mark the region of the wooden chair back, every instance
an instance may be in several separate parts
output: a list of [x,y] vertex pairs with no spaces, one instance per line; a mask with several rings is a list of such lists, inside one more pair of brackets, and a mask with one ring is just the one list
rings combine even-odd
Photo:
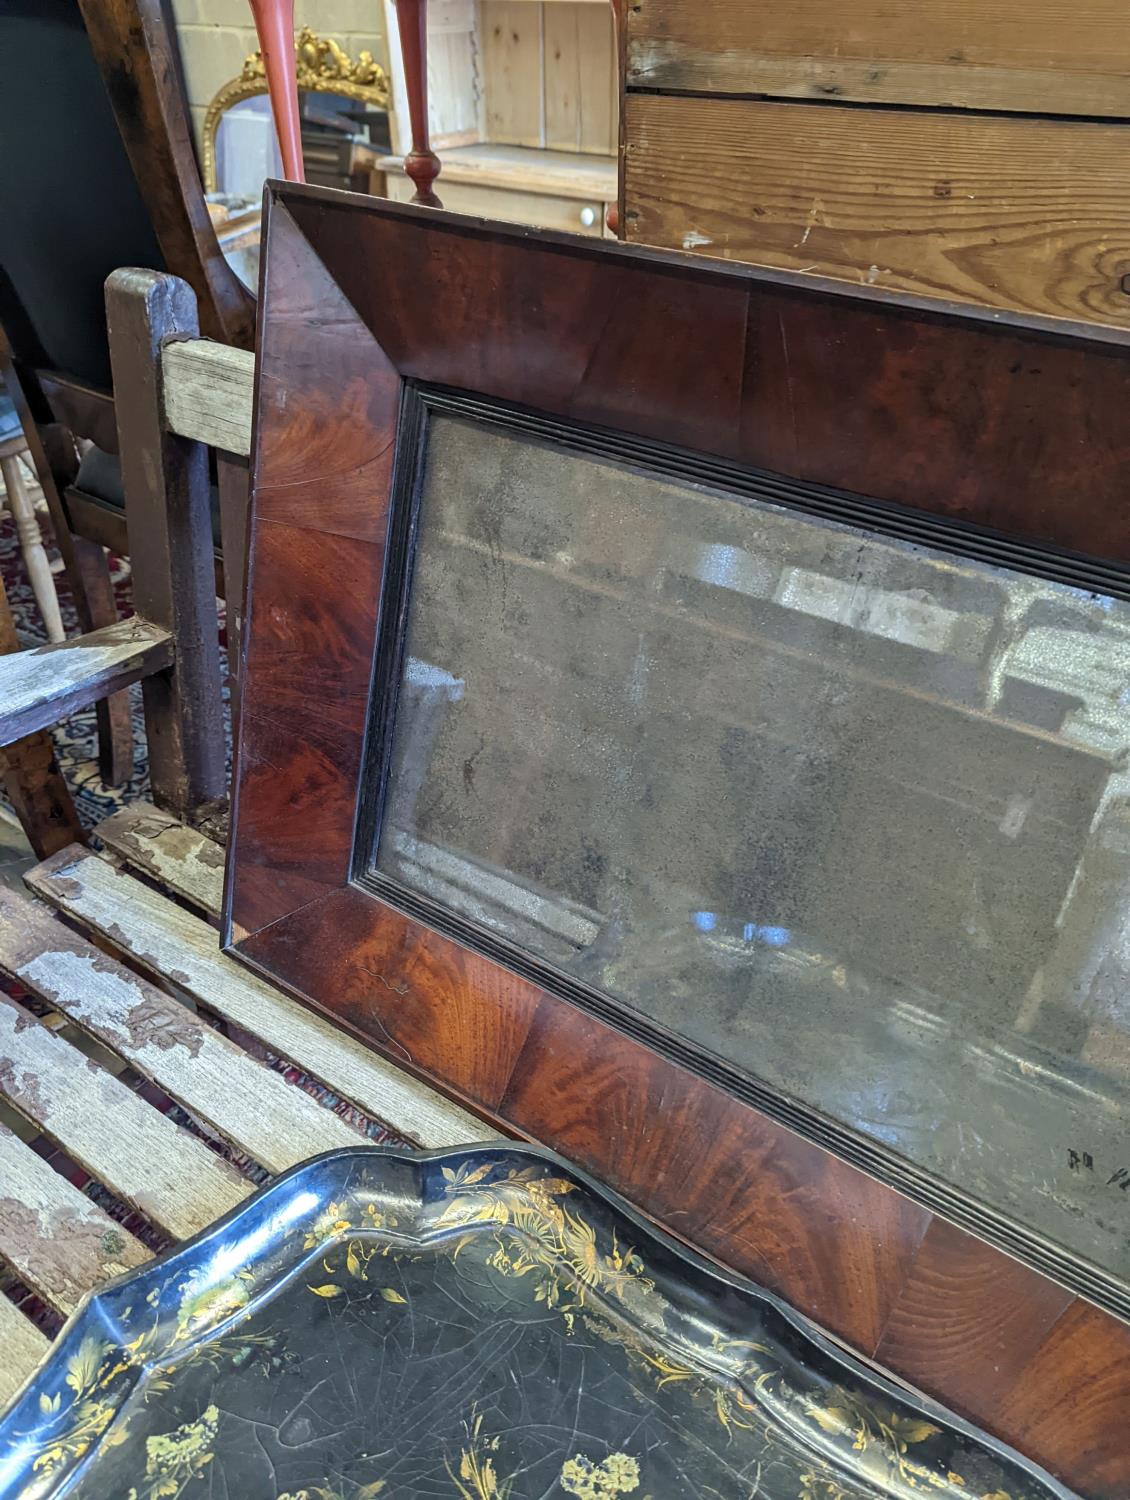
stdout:
[[[238,396],[235,407],[247,419],[222,428],[221,441],[245,455],[249,440],[252,354],[200,341],[194,295],[185,282],[162,273],[130,269],[113,272],[105,290],[126,499],[136,541],[133,557],[135,615],[63,643],[7,655],[0,629],[0,768],[30,783],[46,729],[78,708],[102,702],[134,681],[142,681],[153,802],[187,821],[211,815],[226,795],[226,767],[213,567],[208,442],[187,439],[170,431],[163,353],[171,341],[192,340],[227,361],[229,394],[237,371]],[[17,785],[15,800],[34,848],[49,849],[52,831],[44,822],[51,808],[43,795],[29,801]],[[60,779],[54,771],[50,789],[57,793]]]
[[[109,273],[124,264],[177,273],[194,291],[205,335],[249,348],[254,338],[254,300],[223,258],[207,209],[195,156],[168,0],[0,0],[0,131],[13,146],[0,160],[0,322],[10,343],[18,389],[14,394],[76,601],[80,625],[86,632],[112,623],[117,613],[102,548],[130,553],[116,460],[118,445],[102,288]],[[128,705],[122,697],[99,704],[100,768],[106,781],[120,782],[131,767]],[[98,469],[81,472],[75,439],[95,445]]]

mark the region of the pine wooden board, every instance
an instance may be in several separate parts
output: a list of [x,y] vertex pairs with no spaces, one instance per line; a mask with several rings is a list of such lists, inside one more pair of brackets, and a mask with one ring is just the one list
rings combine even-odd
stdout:
[[76,710],[172,663],[172,639],[167,631],[134,617],[68,640],[0,656],[0,743],[10,744],[39,730],[51,727]]
[[251,1186],[236,1169],[11,1000],[0,995],[0,1093],[92,1175],[175,1239],[188,1238],[249,1195]]
[[223,895],[224,849],[168,814],[146,803],[133,803],[122,808],[97,826],[97,835],[106,846],[166,889],[185,900],[218,925]]
[[[349,1125],[224,1038],[186,1008],[63,927],[37,904],[0,888],[0,967],[124,1058],[195,1115],[271,1171],[278,1172],[321,1151],[357,1144],[359,1136]],[[60,900],[73,885],[72,870],[80,860],[98,857],[67,849],[28,874],[38,889]],[[115,916],[127,914],[120,903]]]
[[[219,952],[213,928],[88,851],[68,851],[28,873],[30,887],[67,914],[107,937],[150,972],[166,976],[206,1007],[256,1037],[277,1054],[292,1059],[335,1091],[399,1133],[427,1147],[451,1146],[484,1139],[496,1134],[478,1119],[290,999]],[[0,924],[0,952],[5,944]]]
[[1130,32],[1124,0],[1089,0],[1083,7],[1059,0],[1024,6],[1017,0],[854,0],[795,0],[787,6],[750,5],[749,0],[635,0],[627,8],[628,86],[733,94],[760,94],[1021,111],[1130,116]]
[[50,1346],[49,1341],[7,1297],[0,1293],[0,1409],[7,1404],[46,1354]]
[[579,152],[610,153],[616,151],[617,135],[613,84],[615,61],[611,7],[595,9],[568,3],[547,3],[543,10],[545,126],[546,147]]
[[151,1259],[146,1247],[107,1215],[5,1127],[0,1124],[0,1258],[9,1264],[19,1278],[57,1311],[68,1316],[88,1290]]
[[481,0],[480,63],[485,111],[486,135],[489,140],[538,147],[546,146],[543,88],[543,7],[518,0]]
[[167,343],[162,350],[164,416],[170,431],[237,455],[248,455],[251,441],[251,403],[255,358],[252,352],[200,339]]
[[1119,286],[1130,260],[1130,127],[1075,122],[899,112],[631,93],[626,96],[625,230],[628,240],[837,277],[859,283],[1002,308],[1130,326],[1130,296]]

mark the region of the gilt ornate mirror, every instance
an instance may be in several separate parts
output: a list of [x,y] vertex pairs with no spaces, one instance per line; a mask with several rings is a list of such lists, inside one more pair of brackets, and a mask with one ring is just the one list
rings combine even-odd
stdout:
[[[1130,1468],[1106,1419],[1130,1394],[1129,960],[1124,914],[1130,873],[1130,531],[1125,504],[1130,349],[1120,333],[899,299],[804,278],[492,225],[313,189],[271,187],[260,335],[249,622],[228,891],[229,951],[506,1129],[562,1150],[699,1248],[756,1277],[859,1350],[964,1411],[1089,1494]],[[1072,1359],[1090,1370],[1070,1441],[1058,1412]]]

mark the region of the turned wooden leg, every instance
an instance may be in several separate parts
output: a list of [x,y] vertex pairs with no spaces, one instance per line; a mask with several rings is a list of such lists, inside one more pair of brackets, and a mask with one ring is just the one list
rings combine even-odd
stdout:
[[[86,836],[79,823],[71,796],[57,764],[51,739],[47,731],[39,731],[0,749],[0,777],[29,843],[38,858],[43,859],[74,842],[85,842]],[[19,644],[6,596],[0,583],[0,654],[18,650]]]
[[266,73],[269,94],[286,177],[291,181],[304,182],[294,34],[294,0],[247,0],[251,9]]
[[14,455],[0,458],[0,466],[8,502],[14,519],[17,536],[32,588],[50,641],[57,642],[65,639],[54,579],[42,541],[37,517],[21,473],[19,459]]
[[[99,773],[104,783],[115,786],[125,784],[133,775],[133,727],[129,692],[124,688],[96,704],[99,746]],[[76,569],[80,575],[90,618],[90,629],[97,629],[116,622],[119,616],[106,552],[101,546],[83,537],[73,536],[73,544]]]
[[396,6],[404,69],[412,143],[410,152],[405,156],[405,170],[417,189],[411,202],[441,208],[443,203],[431,188],[441,169],[440,158],[431,150],[429,136],[427,63],[427,0],[397,0]]

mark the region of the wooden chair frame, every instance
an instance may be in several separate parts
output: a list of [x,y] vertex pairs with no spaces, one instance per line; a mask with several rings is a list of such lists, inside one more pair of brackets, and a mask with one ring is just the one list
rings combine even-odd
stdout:
[[[196,298],[201,328],[205,336],[248,349],[254,340],[255,300],[226,262],[205,202],[187,105],[178,86],[179,63],[163,0],[78,0],[93,55],[103,77],[121,137],[140,188],[165,262],[189,284]],[[11,387],[73,592],[81,628],[87,632],[113,623],[118,614],[102,549],[129,556],[130,543],[125,516],[75,486],[79,463],[73,436],[89,440],[111,455],[119,452],[113,393],[90,386],[61,372],[15,363]],[[133,770],[128,704],[120,697],[98,703],[101,774],[111,783],[123,781]]]
[[[157,804],[182,817],[192,818],[224,798],[226,781],[207,454],[205,445],[173,436],[165,419],[161,351],[166,342],[198,336],[195,297],[185,282],[150,270],[115,271],[107,283],[107,307],[125,492],[136,541],[133,549],[135,616],[63,643],[0,657],[0,745],[19,767],[18,747],[78,707],[103,701],[133,681],[142,680],[153,794]],[[235,535],[243,535],[241,505]],[[236,462],[234,493],[241,492]],[[229,359],[243,352],[223,349]]]

